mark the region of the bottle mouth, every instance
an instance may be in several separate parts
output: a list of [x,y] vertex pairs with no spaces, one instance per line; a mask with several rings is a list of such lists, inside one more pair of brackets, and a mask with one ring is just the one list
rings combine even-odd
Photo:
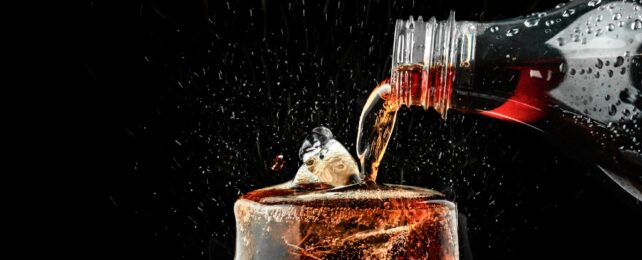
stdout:
[[400,19],[396,21],[392,56],[391,95],[400,105],[413,106],[422,106],[426,109],[433,108],[444,117],[451,104],[452,85],[455,78],[455,69],[464,66],[470,66],[473,55],[474,36],[475,26],[470,22],[455,22],[455,12],[451,11],[448,19],[444,21],[437,21],[434,16],[425,22],[421,16],[416,20],[411,16],[408,20]]

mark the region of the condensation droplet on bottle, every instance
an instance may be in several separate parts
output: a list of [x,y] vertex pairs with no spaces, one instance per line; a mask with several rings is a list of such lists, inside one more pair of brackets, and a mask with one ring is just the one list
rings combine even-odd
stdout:
[[616,13],[613,17],[613,20],[617,20],[621,19],[622,15],[620,13]]
[[490,32],[493,33],[497,32],[499,29],[499,27],[497,26],[493,26],[490,28]]
[[565,3],[561,3],[557,5],[556,4],[555,9],[558,9],[563,7],[567,4]]
[[614,73],[612,69],[611,71],[610,68],[607,72],[607,74],[610,75],[608,76],[612,78]]
[[622,112],[623,115],[625,116],[629,116],[630,115],[630,111],[628,109],[624,109]]
[[642,28],[642,21],[640,19],[636,19],[635,21],[631,23],[631,26],[630,26],[632,30],[637,30]]
[[629,88],[626,88],[620,92],[619,95],[620,100],[625,103],[630,104],[634,102],[635,101],[631,98],[631,94],[628,89]]
[[613,31],[615,29],[615,25],[611,23],[607,26],[608,31]]
[[597,62],[595,66],[599,69],[601,69],[603,66],[603,62],[602,60],[598,58],[597,61]]
[[615,105],[611,105],[608,111],[608,113],[610,116],[614,116],[616,114],[617,110],[616,106]]
[[571,74],[569,75],[575,75],[576,74],[576,70],[575,69],[571,69],[569,73]]
[[598,28],[595,33],[595,37],[600,37],[598,36],[602,35],[602,29],[600,28]]
[[538,25],[540,20],[539,18],[531,18],[529,19],[528,19],[524,21],[524,25],[527,27],[534,27]]
[[587,5],[590,7],[593,7],[599,5],[601,2],[601,0],[593,0],[589,1]]
[[506,36],[508,37],[511,37],[519,33],[519,28],[513,28],[509,30],[506,32]]
[[622,56],[618,56],[616,59],[616,60],[613,66],[616,67],[617,67],[621,66],[624,62],[624,58]]
[[605,97],[605,100],[608,101],[611,99],[611,96],[607,94]]
[[597,22],[601,22],[603,19],[603,15],[598,15],[600,16],[597,16],[596,20]]
[[566,10],[565,10],[562,15],[563,17],[567,17],[571,16],[575,14],[575,9],[571,9],[573,8]]
[[557,39],[558,43],[559,46],[561,47],[565,45],[565,41],[564,38],[561,37]]

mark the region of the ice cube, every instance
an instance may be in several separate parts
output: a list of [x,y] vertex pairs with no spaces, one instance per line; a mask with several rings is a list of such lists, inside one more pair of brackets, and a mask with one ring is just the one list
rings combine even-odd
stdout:
[[293,181],[294,186],[300,186],[306,184],[322,183],[336,187],[360,182],[361,180],[356,162],[344,146],[334,138],[331,131],[324,127],[316,127],[308,137],[306,137],[302,146],[299,151],[299,156],[302,160],[303,164],[299,169]]

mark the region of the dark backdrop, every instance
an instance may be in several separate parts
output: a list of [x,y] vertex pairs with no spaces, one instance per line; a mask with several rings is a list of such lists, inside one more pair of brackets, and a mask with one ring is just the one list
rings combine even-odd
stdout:
[[[27,45],[23,64],[37,64],[48,76],[65,83],[60,89],[48,91],[71,95],[59,102],[72,117],[54,121],[53,128],[71,126],[63,136],[83,138],[73,146],[77,171],[62,172],[68,207],[56,207],[66,221],[60,232],[74,238],[58,249],[69,256],[76,255],[83,258],[148,259],[231,259],[234,253],[235,227],[232,206],[239,194],[291,179],[299,164],[297,152],[306,132],[319,125],[327,126],[350,151],[354,152],[358,116],[370,89],[389,75],[394,20],[412,15],[445,19],[450,8],[456,10],[458,20],[490,21],[551,9],[558,1],[408,1],[168,1],[164,0],[106,1],[84,2],[61,14],[62,27],[42,25],[54,32],[42,37],[39,30],[23,31],[34,40]],[[448,193],[468,221],[462,228],[468,235],[467,247],[475,259],[594,258],[601,256],[613,259],[638,253],[642,231],[641,216],[602,184],[603,180],[587,173],[581,165],[551,147],[550,141],[521,126],[454,112],[444,121],[433,111],[402,109],[380,173],[380,181],[434,188]],[[275,156],[284,155],[286,165],[280,170],[270,170]],[[51,233],[46,241],[58,240],[58,236]]]

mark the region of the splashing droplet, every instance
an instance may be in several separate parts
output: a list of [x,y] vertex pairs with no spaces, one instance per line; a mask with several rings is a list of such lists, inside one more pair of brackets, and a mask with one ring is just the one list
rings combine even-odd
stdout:
[[281,171],[283,168],[285,164],[285,160],[283,155],[282,154],[278,154],[273,160],[273,165],[272,163],[271,170],[274,171]]

